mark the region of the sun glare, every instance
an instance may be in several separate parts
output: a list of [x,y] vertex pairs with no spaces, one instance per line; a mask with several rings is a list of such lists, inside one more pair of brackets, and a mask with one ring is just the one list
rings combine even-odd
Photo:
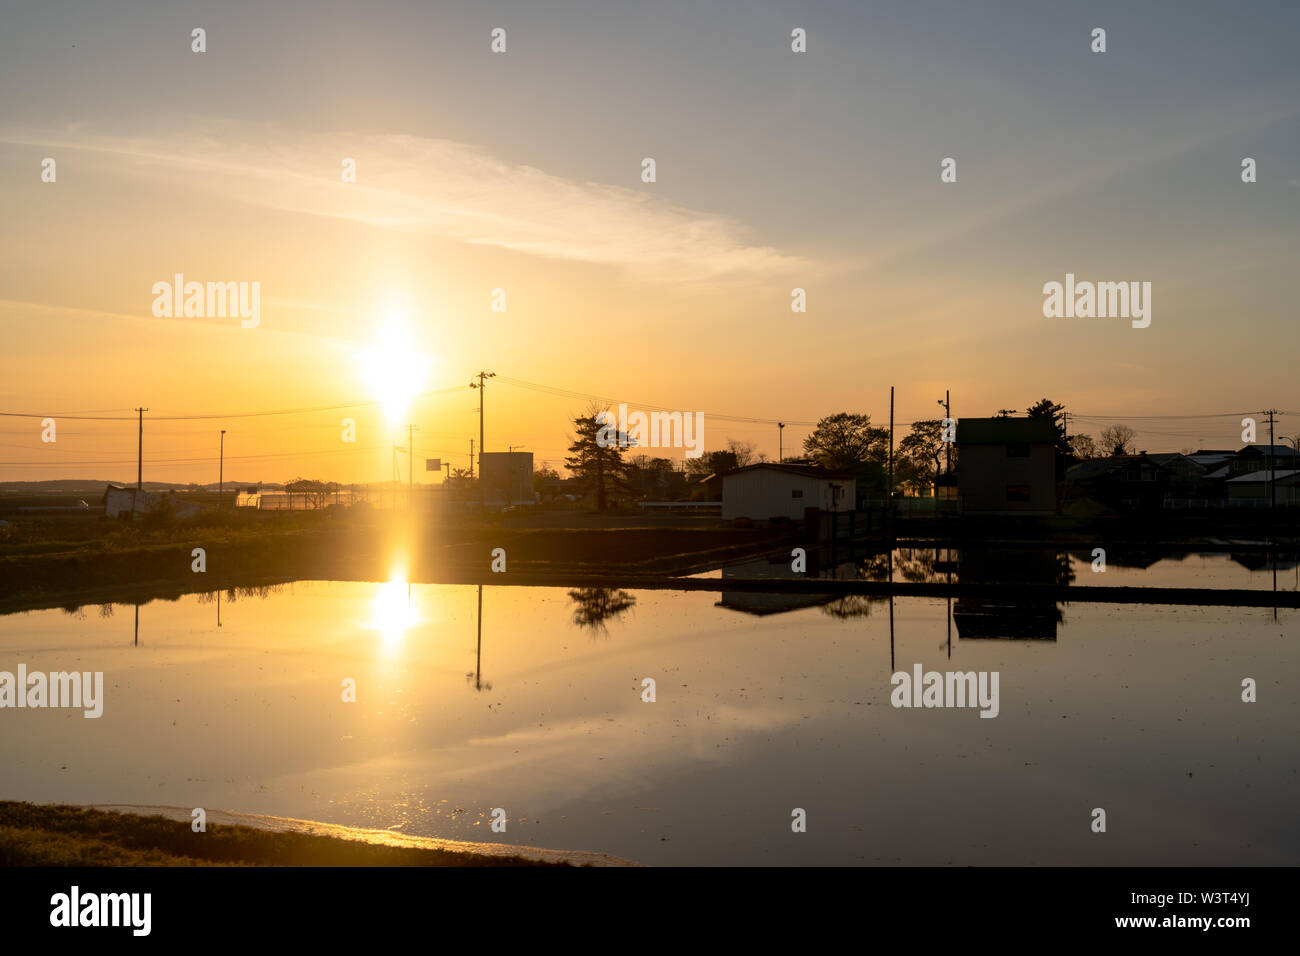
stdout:
[[406,633],[418,623],[418,616],[411,602],[409,585],[406,581],[396,578],[382,584],[372,600],[370,619],[366,626],[381,633],[385,648],[393,648],[401,643]]
[[371,346],[356,355],[360,362],[362,375],[372,397],[379,401],[386,421],[392,425],[406,418],[414,398],[426,389],[431,375],[432,359],[415,349],[407,324],[401,318],[390,318],[383,325]]

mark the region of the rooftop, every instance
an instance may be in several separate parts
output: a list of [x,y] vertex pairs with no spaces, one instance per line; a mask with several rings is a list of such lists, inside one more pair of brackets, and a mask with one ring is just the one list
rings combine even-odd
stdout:
[[1057,437],[1055,425],[1043,418],[1021,417],[995,417],[991,418],[962,418],[957,423],[956,441],[959,446],[963,444],[997,444],[1010,443],[1055,444]]

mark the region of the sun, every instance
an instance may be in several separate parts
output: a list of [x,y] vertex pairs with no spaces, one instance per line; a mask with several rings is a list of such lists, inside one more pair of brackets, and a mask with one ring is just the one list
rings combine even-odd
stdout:
[[426,389],[431,376],[433,362],[431,357],[416,350],[408,325],[402,317],[394,314],[384,321],[371,345],[355,356],[360,363],[362,376],[372,397],[379,402],[386,420],[390,424],[398,423],[407,416],[414,398]]

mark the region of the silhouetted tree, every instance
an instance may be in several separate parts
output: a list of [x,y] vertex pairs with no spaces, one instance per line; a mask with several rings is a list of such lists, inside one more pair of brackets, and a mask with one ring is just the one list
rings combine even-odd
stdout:
[[1044,397],[1037,402],[1027,410],[1028,417],[1040,419],[1050,422],[1056,432],[1056,448],[1059,455],[1069,457],[1073,454],[1066,433],[1066,427],[1064,411],[1065,406]]
[[[902,439],[896,450],[896,472],[904,483],[911,483],[920,491],[938,478],[945,445],[942,440],[942,423],[938,420],[926,420],[913,423],[909,434]],[[929,468],[932,461],[934,469]],[[937,484],[934,488],[937,494]]]
[[575,432],[565,465],[582,486],[594,493],[597,509],[602,511],[608,508],[610,497],[618,492],[630,490],[627,481],[627,465],[623,457],[625,449],[621,445],[629,440],[627,435],[617,431],[608,414],[600,418],[601,413],[609,411],[593,404],[584,415],[575,416],[572,420]]
[[857,470],[866,463],[880,464],[888,459],[889,429],[872,426],[869,415],[841,412],[821,419],[814,430],[803,440],[804,451],[814,460],[825,467],[837,470]]
[[1134,430],[1128,426],[1120,424],[1108,426],[1101,434],[1101,446],[1110,455],[1115,456],[1131,454],[1131,443],[1136,434]]
[[1077,434],[1069,438],[1072,456],[1081,461],[1094,459],[1102,456],[1098,443],[1091,435],[1083,434]]

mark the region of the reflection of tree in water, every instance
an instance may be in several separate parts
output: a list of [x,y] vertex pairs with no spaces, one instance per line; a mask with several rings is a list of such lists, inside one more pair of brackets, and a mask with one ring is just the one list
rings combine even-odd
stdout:
[[598,634],[607,634],[606,620],[622,615],[636,604],[636,597],[628,591],[614,588],[595,587],[578,589],[569,591],[568,595],[576,604],[573,615],[574,624],[582,628],[587,628]]
[[925,549],[900,549],[895,553],[894,563],[896,579],[914,583],[927,583],[939,580],[941,575],[935,571],[936,555],[935,548]]
[[887,597],[879,596],[850,594],[838,598],[820,607],[822,613],[837,619],[845,619],[868,616],[871,612],[871,605],[888,601]]
[[[837,580],[887,581],[889,576],[889,555],[885,552],[863,558],[852,564],[840,565],[832,576]],[[870,606],[887,600],[886,596],[874,595],[846,594],[820,606],[821,613],[839,619],[845,619],[868,616],[871,612]]]
[[114,612],[114,605],[110,603],[99,605],[99,614],[100,618],[109,618],[113,616]]
[[[285,591],[287,585],[281,584],[273,585],[242,586],[224,589],[224,599],[229,603],[235,603],[239,597],[264,599]],[[195,598],[197,603],[206,605],[216,602],[218,591],[196,593]]]

